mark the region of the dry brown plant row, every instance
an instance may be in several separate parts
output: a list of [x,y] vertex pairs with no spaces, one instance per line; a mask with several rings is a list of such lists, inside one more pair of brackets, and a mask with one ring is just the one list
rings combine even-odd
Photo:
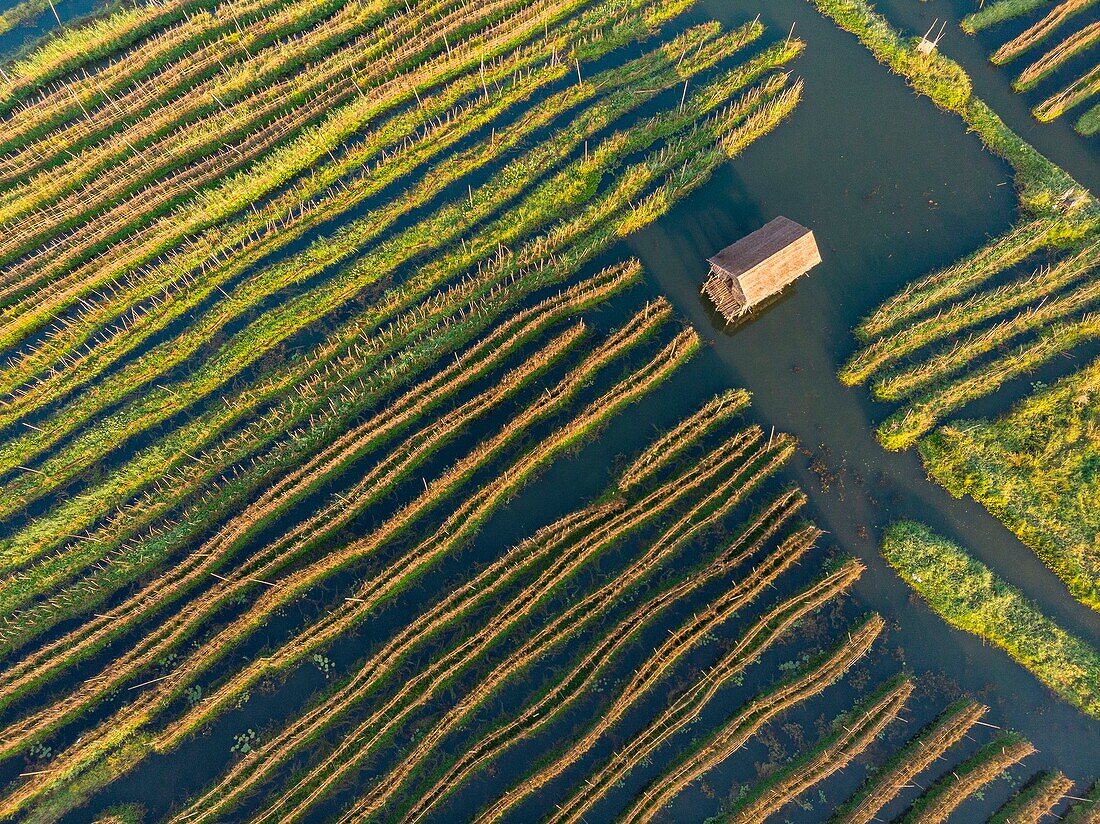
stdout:
[[1036,752],[1036,748],[1028,741],[1006,737],[996,741],[948,773],[919,798],[902,820],[906,824],[943,824],[959,806],[984,786],[994,780],[1006,770]]
[[[445,737],[463,727],[472,713],[518,673],[526,670],[557,645],[581,632],[589,623],[606,613],[695,536],[725,515],[753,489],[788,460],[794,449],[793,439],[786,437],[772,445],[761,447],[745,461],[745,474],[738,473],[706,496],[614,579],[568,608],[527,641],[444,713],[443,717],[420,738],[398,765],[392,768],[349,808],[341,820],[360,822],[376,816]],[[701,613],[703,622],[712,628],[721,618],[752,600],[785,571],[811,546],[818,533],[811,530],[811,539],[776,552],[751,572],[743,582]],[[672,603],[658,595],[631,618],[645,620],[646,614]],[[614,655],[614,643],[622,636],[616,631],[606,636],[605,655]],[[358,753],[335,774],[342,775],[362,759]],[[581,663],[590,667],[606,657],[596,656]],[[638,625],[629,619],[623,629],[627,634]],[[744,560],[744,554],[730,562],[733,567]],[[304,804],[297,806],[295,815],[305,812]],[[375,739],[387,733],[385,726]],[[695,634],[696,641],[705,632]]]
[[897,717],[915,688],[911,680],[903,679],[869,707],[860,710],[856,716],[845,718],[840,732],[829,739],[824,747],[794,769],[784,772],[778,780],[769,780],[767,790],[723,821],[729,824],[758,824],[778,812],[809,789],[844,768],[876,741],[887,725]]
[[[540,374],[580,340],[584,326],[579,324],[550,342],[519,366],[501,377],[493,387],[454,409],[402,442],[399,447],[370,469],[355,485],[264,548],[228,576],[205,571],[219,580],[204,601],[202,616],[209,617],[219,605],[270,578],[316,543],[334,532],[388,492],[417,465],[455,437],[472,422],[490,412]],[[116,688],[147,659],[146,650],[150,643],[162,642],[167,625],[163,625],[126,651],[122,665],[118,662],[105,669],[103,678],[84,683],[85,689],[78,690],[14,724],[9,722],[0,733],[0,756],[26,745],[30,739],[88,709],[89,703]],[[355,455],[358,444],[353,437],[335,455],[329,455],[299,475],[298,496]],[[41,683],[41,673],[35,670],[29,674]],[[178,625],[170,638],[178,643]],[[214,561],[224,561],[224,557],[210,556]],[[188,626],[196,619],[192,613]],[[256,562],[266,558],[266,565]],[[208,602],[211,594],[216,602]]]
[[689,445],[697,440],[699,436],[743,409],[749,403],[750,395],[743,390],[730,390],[718,396],[666,434],[639,456],[621,476],[618,487],[621,492],[625,492],[647,480],[673,460]]
[[1049,12],[1045,16],[1016,37],[1002,45],[992,56],[991,60],[997,64],[1005,64],[1043,40],[1066,20],[1092,5],[1096,0],[1065,0]]
[[621,509],[621,504],[613,502],[575,512],[544,528],[509,551],[407,625],[361,665],[353,676],[334,693],[288,724],[254,749],[252,757],[238,760],[218,779],[217,783],[179,812],[172,821],[201,822],[215,820],[229,810],[302,748],[331,725],[342,708],[370,693],[416,645],[465,616],[473,608],[496,595],[521,574],[597,531],[602,531],[609,518]]
[[[86,735],[55,760],[53,769],[24,783],[0,803],[0,814],[18,811],[61,783],[73,782],[108,754],[121,772],[133,767],[153,747],[166,750],[226,707],[238,689],[245,689],[262,675],[284,668],[364,619],[369,612],[409,579],[469,538],[487,516],[545,463],[664,379],[698,348],[698,337],[688,330],[677,337],[645,365],[628,376],[467,499],[429,538],[401,558],[375,581],[364,586],[357,595],[289,643],[275,655],[247,667],[211,696],[152,739],[135,733],[156,719],[193,679],[264,622],[271,611],[347,564],[369,555],[462,482],[519,433],[513,425],[482,444],[372,534],[282,578],[279,586],[270,588],[244,613],[188,658],[172,674],[100,725],[96,734]],[[613,362],[618,350],[630,348],[662,321],[660,317],[644,318],[640,315],[603,345],[586,363]],[[522,416],[529,421],[542,410],[557,408],[560,400],[589,379],[577,369]]]
[[[656,608],[680,599],[729,570],[731,559],[743,559],[756,555],[805,500],[800,492],[790,491],[782,495],[743,527],[738,537],[722,554],[717,563],[680,582],[672,589],[662,594],[661,601],[639,607],[599,644],[586,653],[569,677],[518,716],[466,748],[458,759],[401,817],[410,824],[421,819],[445,798],[484,765],[518,742],[532,735],[567,708],[574,699],[592,687],[613,651],[632,641],[642,622],[650,620]],[[555,767],[562,769],[586,751],[594,741],[657,683],[701,638],[697,627],[713,625],[714,612],[709,609],[704,617],[694,616],[690,625],[681,628],[662,644],[642,665],[612,703],[599,713],[596,726],[585,733],[583,739],[573,742],[567,754],[555,761]],[[478,820],[498,815],[538,788],[558,771],[549,769],[527,779],[494,804],[492,812],[483,812]],[[735,610],[739,602],[735,599],[726,599],[729,610]]]
[[[659,810],[688,783],[743,745],[765,723],[783,710],[815,695],[839,678],[849,666],[865,654],[884,626],[882,619],[877,615],[855,632],[822,663],[800,669],[795,678],[759,695],[745,705],[699,748],[682,756],[675,765],[639,796],[627,815],[632,818],[643,817]],[[550,821],[583,822],[585,813],[614,786],[693,719],[722,686],[754,660],[760,636],[771,632],[774,621],[787,628],[792,622],[789,602],[768,615],[766,620],[754,626],[754,634],[744,636],[707,672],[615,753],[609,760],[583,781],[568,799],[557,807]],[[865,569],[858,561],[850,560],[806,591],[791,599],[794,604],[812,603],[819,606],[818,598],[831,599],[854,583]]]
[[[231,558],[249,536],[304,495],[319,478],[331,476],[332,471],[365,454],[364,444],[382,445],[451,393],[457,392],[554,323],[617,292],[638,278],[640,265],[633,261],[609,268],[512,316],[437,374],[420,383],[268,486],[257,499],[244,507],[182,561],[105,614],[93,616],[76,629],[17,662],[10,662],[0,674],[0,707],[36,683],[93,653],[128,627],[134,626],[205,580]],[[261,552],[252,554],[226,577],[252,579],[273,556]],[[267,544],[281,557],[287,548],[284,541]]]
[[1043,773],[1030,782],[1003,806],[986,824],[1038,824],[1048,816],[1055,815],[1054,809],[1072,789],[1074,784],[1063,772]]
[[1100,20],[1088,25],[1070,35],[1023,71],[1013,85],[1014,91],[1025,91],[1033,87],[1042,79],[1055,71],[1066,61],[1100,41]]
[[[701,747],[680,760],[675,766],[641,794],[622,817],[623,824],[642,824],[651,820],[687,785],[719,764],[740,748],[769,720],[784,710],[808,700],[839,680],[852,665],[866,654],[885,627],[885,621],[877,613],[855,631],[849,633],[846,641],[833,651],[828,659],[775,691],[757,698],[740,711]],[[666,740],[670,733],[667,728],[658,727],[657,742]],[[849,562],[861,570],[858,562]]]
[[938,760],[978,722],[989,708],[969,700],[961,705],[948,708],[927,731],[923,732],[903,747],[891,764],[872,776],[867,782],[833,819],[838,824],[870,824],[877,819],[877,813],[895,798],[902,789],[911,786],[914,778]]

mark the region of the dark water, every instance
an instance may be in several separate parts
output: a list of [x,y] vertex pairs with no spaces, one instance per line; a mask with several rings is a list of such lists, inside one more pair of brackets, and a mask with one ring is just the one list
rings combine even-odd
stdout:
[[[866,668],[875,678],[906,668],[943,687],[928,689],[905,725],[894,724],[889,741],[894,744],[926,722],[958,687],[992,706],[988,722],[1019,730],[1041,750],[1016,777],[1054,767],[1083,782],[1100,774],[1100,724],[1061,702],[1004,654],[949,628],[918,601],[880,558],[878,544],[883,527],[899,517],[917,518],[959,542],[1034,599],[1064,627],[1100,645],[1100,617],[1069,597],[1059,580],[974,501],[956,501],[928,479],[915,453],[889,454],[874,441],[873,427],[889,410],[835,380],[836,369],[855,349],[850,330],[857,320],[910,279],[953,261],[1011,226],[1016,208],[1008,169],[953,117],[913,94],[850,37],[819,16],[805,0],[768,0],[762,18],[772,34],[794,29],[809,47],[792,68],[807,82],[804,100],[787,124],[717,171],[712,180],[652,227],[632,237],[610,257],[637,254],[649,279],[642,293],[667,295],[709,344],[690,365],[645,402],[620,415],[601,438],[554,466],[487,526],[471,555],[443,570],[380,615],[371,633],[379,635],[428,602],[437,585],[462,575],[461,562],[484,559],[603,490],[617,461],[644,446],[656,428],[670,425],[730,385],[753,392],[752,419],[798,436],[804,450],[774,486],[794,480],[811,495],[810,516],[829,533],[815,562],[837,548],[859,556],[868,566],[852,604],[822,620],[833,631],[870,609],[881,612],[892,627]],[[708,255],[781,213],[814,228],[826,261],[780,302],[731,335],[716,325],[697,295]],[[93,800],[92,810],[119,800],[142,799],[155,817],[203,787],[227,762],[233,734],[251,725],[259,729],[324,686],[323,676],[306,665],[273,695],[254,695],[249,705],[169,756],[152,759]],[[999,39],[967,39],[955,28],[942,46],[974,75],[977,91],[1021,133],[1091,188],[1100,190],[1096,145],[1074,135],[1068,121],[1041,127],[1030,121],[1027,101],[1008,92],[1009,73],[988,67],[984,58]],[[763,743],[757,742],[707,778],[717,796],[694,786],[669,810],[670,819],[690,821],[714,814],[732,785],[752,779],[755,763],[768,759]],[[457,795],[437,820],[462,820],[532,756],[599,707],[590,699],[508,760],[498,778],[487,778]],[[888,0],[878,5],[897,23],[923,32],[934,17],[967,10],[967,0]],[[708,709],[703,723],[716,722],[765,681],[753,682],[800,653],[797,642],[770,653],[760,671]],[[754,0],[721,3],[703,0],[679,26],[714,18],[731,27],[754,17],[764,5]],[[786,810],[793,820],[816,821],[860,782],[863,767],[857,766],[823,784],[827,800],[808,810]],[[851,704],[851,694],[839,687],[781,720],[811,729],[819,715],[830,718]],[[975,820],[1007,797],[1011,786],[999,781],[984,802],[969,802],[954,820]],[[596,312],[595,326],[609,329],[637,304],[638,294]],[[326,652],[343,670],[362,655],[362,639],[348,639]],[[609,819],[642,775],[590,816],[592,822]],[[656,638],[683,618],[682,610],[652,629]],[[319,821],[350,798],[346,792],[316,814]],[[780,587],[791,588],[816,573],[811,568]],[[372,512],[356,528],[362,532],[385,513]],[[710,646],[692,660],[699,667],[715,655]],[[539,813],[537,802],[516,820],[529,820]],[[69,818],[88,821],[85,809]]]

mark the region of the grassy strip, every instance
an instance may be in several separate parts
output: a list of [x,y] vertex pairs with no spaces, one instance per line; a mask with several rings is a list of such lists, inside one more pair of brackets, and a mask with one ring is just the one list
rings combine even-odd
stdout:
[[[162,373],[189,356],[227,324],[274,293],[341,262],[379,236],[409,211],[429,202],[454,181],[510,152],[532,133],[583,102],[597,98],[591,114],[581,115],[568,130],[558,130],[537,152],[512,162],[502,173],[510,182],[500,197],[518,189],[541,168],[544,172],[575,149],[579,142],[650,99],[663,89],[708,67],[756,35],[748,28],[711,41],[717,27],[704,25],[636,60],[596,76],[592,82],[570,88],[542,102],[536,114],[498,132],[494,141],[454,155],[422,174],[420,181],[405,194],[355,220],[331,238],[321,239],[294,255],[247,278],[181,334],[143,354],[131,369],[141,374],[140,362],[150,362]],[[262,251],[288,243],[309,227],[328,220],[416,169],[422,159],[439,153],[549,83],[573,70],[560,62],[538,70],[491,101],[480,97],[443,129],[429,131],[412,147],[381,159],[364,178],[347,188],[338,188],[288,228],[280,223],[270,231],[273,241],[254,248],[241,247],[232,266],[220,265],[221,275],[188,292],[161,309],[117,326],[109,340],[66,361],[66,369],[13,394],[0,421],[5,424],[97,375],[178,316],[194,308],[216,288],[224,275],[238,271]],[[465,227],[455,216],[458,204],[445,205],[435,223],[405,233],[405,242],[412,254],[423,254],[424,244],[412,242],[430,234],[440,243]],[[475,220],[494,204],[492,189],[481,190],[487,204],[467,216],[465,223]],[[377,260],[376,276],[380,276],[397,262]],[[120,375],[114,382],[117,391],[125,391],[126,380]],[[620,38],[612,37],[599,41],[610,49]],[[438,223],[446,223],[450,234],[438,230]],[[480,79],[471,76],[467,83],[480,85]],[[624,27],[624,40],[633,30]]]
[[333,0],[300,0],[284,5],[284,0],[230,0],[209,11],[200,10],[113,59],[78,77],[70,76],[56,88],[42,90],[31,99],[23,101],[7,118],[8,129],[0,138],[0,184],[8,185],[18,180],[15,169],[34,168],[37,161],[27,157],[32,166],[25,167],[14,159],[29,142],[47,137],[53,143],[61,133],[73,128],[81,139],[118,124],[118,116],[142,116],[158,102],[205,78],[218,67],[217,56],[224,54],[229,61],[247,49],[264,46],[266,32],[288,32],[321,18]]
[[988,708],[970,700],[954,703],[943,711],[930,725],[908,742],[868,779],[864,784],[829,820],[835,824],[868,824],[879,820],[876,815],[903,790],[911,785],[914,778],[941,758],[953,746],[964,738],[969,730],[980,720]]
[[1074,128],[1081,134],[1085,136],[1090,136],[1094,135],[1100,131],[1100,104],[1097,104],[1083,114],[1076,122]]
[[945,621],[958,628],[975,634],[1000,647],[1062,698],[1092,717],[1100,717],[1100,655],[1087,643],[1065,632],[1026,600],[1021,592],[1008,584],[958,546],[936,535],[923,525],[913,522],[900,522],[890,527],[885,537],[883,552],[887,560]]
[[1100,41],[1100,21],[1096,21],[1071,34],[1024,70],[1013,84],[1013,90],[1017,92],[1028,91],[1059,68],[1070,59]]
[[840,379],[846,386],[861,383],[892,362],[912,353],[931,343],[1036,300],[1040,296],[1050,294],[1078,280],[1100,263],[1100,239],[1092,239],[1078,251],[1051,267],[1045,267],[993,290],[981,291],[964,300],[950,304],[931,316],[927,316],[884,334],[858,351],[839,372]]
[[942,824],[962,803],[987,784],[995,780],[1011,767],[1037,751],[1030,742],[1010,733],[1000,737],[948,773],[917,799],[901,820],[902,824]]
[[980,10],[965,17],[961,23],[963,30],[969,34],[974,34],[978,31],[991,27],[997,24],[1029,13],[1051,3],[1055,0],[998,0],[982,6]]
[[184,18],[188,12],[201,10],[212,5],[211,0],[169,0],[166,2],[119,10],[104,18],[95,20],[79,28],[63,29],[7,68],[0,82],[0,114],[9,111],[17,102],[56,77],[116,52],[151,32]]
[[[412,37],[434,9],[438,0],[427,0],[414,14],[403,17],[400,27],[370,27],[377,17],[369,7],[351,21],[369,29],[354,41],[282,80],[221,108],[217,94],[204,88],[198,98],[206,112],[200,120],[175,127],[178,118],[191,119],[181,100],[139,120],[130,129],[82,153],[70,162],[31,178],[21,196],[0,207],[0,220],[7,228],[0,243],[0,262],[16,261],[4,271],[8,285],[3,293],[9,298],[26,290],[27,275],[42,279],[43,273],[77,266],[98,251],[111,252],[109,244],[129,237],[178,205],[194,202],[202,186],[216,187],[236,172],[272,156],[271,150],[289,145],[310,126],[322,127],[336,114],[367,98],[366,88],[375,90],[399,72],[438,58],[451,57],[435,39]],[[469,0],[437,22],[436,33],[479,40],[496,25],[509,25],[528,11],[515,12],[514,0],[495,0],[476,6]],[[327,23],[298,39],[300,52],[281,44],[266,63],[275,76],[296,66],[315,49],[323,53],[340,34],[339,28],[331,37]],[[252,72],[242,75],[252,82]]]
[[[873,383],[872,392],[880,399],[899,400],[910,396],[920,390],[945,384],[947,378],[982,356],[1009,343],[1023,334],[1037,330],[1044,334],[1050,334],[1054,322],[1063,320],[1068,316],[1091,312],[1100,296],[1100,283],[1091,280],[1082,286],[1035,305],[1011,318],[1002,321],[949,347],[943,347],[929,354],[923,362],[888,373]],[[1094,267],[1089,267],[1082,273],[1087,275]]]
[[[281,342],[353,297],[388,271],[434,244],[457,238],[473,222],[497,210],[507,200],[520,194],[538,171],[537,161],[548,159],[536,148],[500,172],[473,194],[472,205],[466,198],[450,203],[420,223],[391,238],[324,283],[264,313],[215,352],[203,365],[169,387],[159,386],[91,426],[39,464],[33,485],[26,474],[5,485],[24,502],[41,496],[129,438],[214,391]],[[730,92],[740,87],[742,74],[735,70],[691,98],[693,104],[607,137],[588,158],[578,159],[526,195],[526,203],[502,215],[462,248],[455,248],[431,265],[435,271],[454,276],[500,243],[506,244],[592,196],[593,189],[624,155],[689,126],[697,115],[719,105]],[[43,425],[7,442],[0,450],[0,466],[23,466],[109,402],[129,383],[118,376],[110,383],[78,397]],[[160,373],[157,359],[142,358],[128,372],[150,370],[149,379]],[[585,135],[588,119],[577,120],[580,136],[567,129],[562,133],[575,143]],[[706,129],[690,137],[702,146],[708,141]],[[346,249],[355,236],[341,235],[339,249]],[[775,122],[767,110],[753,121]],[[733,113],[723,128],[730,128],[740,115]],[[547,141],[546,152],[557,151],[556,141]],[[644,163],[631,168],[651,175]],[[785,98],[783,104],[787,111],[794,104]],[[630,180],[629,169],[621,182]],[[636,214],[637,221],[649,221]]]
[[[813,697],[841,678],[848,668],[867,653],[885,625],[877,614],[849,634],[846,640],[821,659],[801,666],[792,677],[761,693],[740,708],[718,729],[676,757],[671,766],[644,789],[621,817],[622,822],[646,822],[667,805],[684,787],[744,745],[765,723],[787,709]],[[579,822],[589,808],[645,758],[695,718],[733,673],[740,670],[740,656],[727,654],[701,679],[692,685],[614,755],[611,761],[586,780],[577,792],[549,818],[554,822]],[[850,560],[845,566],[862,571],[862,565]]]
[[1065,352],[1086,341],[1100,337],[1100,315],[1090,312],[1078,320],[1047,326],[1035,340],[1021,344],[995,360],[985,363],[980,371],[964,375],[952,381],[946,381],[920,396],[909,405],[889,416],[877,429],[877,436],[884,447],[895,451],[915,445],[920,437],[931,431],[938,422],[970,401],[991,394],[1006,382],[1025,374],[1059,354]]
[[1026,399],[1006,416],[994,422],[968,421],[942,426],[920,443],[921,457],[932,476],[954,496],[971,495],[1001,521],[1064,581],[1072,595],[1094,609],[1100,610],[1100,553],[1096,550],[1100,526],[1094,504],[1098,480],[1095,467],[1100,464],[1100,442],[1097,437],[1098,411],[1092,400],[1100,389],[1100,363],[1095,362],[1083,370]]
[[[773,445],[761,447],[744,461],[744,469],[727,482],[721,483],[647,548],[645,552],[605,585],[583,598],[558,615],[468,692],[459,703],[454,704],[374,787],[354,802],[344,814],[344,821],[364,821],[379,813],[408,781],[441,742],[468,723],[472,713],[495,695],[507,680],[533,666],[539,659],[559,644],[583,631],[589,623],[611,609],[660,569],[706,528],[716,523],[760,483],[788,461],[795,448],[794,439],[785,438]],[[778,551],[767,557],[703,615],[703,622],[711,630],[725,617],[754,600],[812,547],[818,532],[801,536],[806,540],[785,545],[786,552]],[[615,655],[618,642],[631,635],[631,628],[670,603],[674,587],[660,591],[598,645],[607,655],[586,655],[579,665],[549,690],[551,698],[562,698],[561,691],[568,692],[590,667]],[[746,559],[736,558],[736,566]]]
[[1066,20],[1092,6],[1097,0],[1064,0],[1041,19],[1012,40],[1004,44],[992,55],[991,60],[994,64],[1001,65],[1009,62],[1047,38],[1052,32]]
[[[597,5],[555,31],[553,37],[486,64],[483,76],[461,76],[436,94],[421,96],[418,108],[400,112],[373,129],[337,159],[323,161],[283,193],[231,220],[208,230],[175,250],[166,260],[129,275],[125,287],[100,298],[82,299],[82,311],[74,318],[58,321],[35,348],[22,351],[0,374],[0,391],[11,392],[48,365],[61,375],[80,374],[89,357],[140,335],[150,323],[162,324],[179,313],[178,304],[186,297],[185,307],[211,294],[216,288],[325,221],[333,219],[450,146],[463,135],[491,121],[501,107],[558,76],[553,65],[531,72],[532,65],[561,51],[573,51],[581,61],[601,57],[616,46],[651,33],[655,24],[681,10],[683,3],[675,0],[646,7],[639,3],[610,0]],[[464,102],[466,97],[490,83],[495,85],[511,77],[513,85],[493,98]],[[578,100],[595,93],[592,83],[574,86]],[[116,319],[115,326],[92,339],[97,329]]]
[[[443,738],[469,720],[470,714],[496,694],[503,685],[610,610],[637,585],[649,578],[699,533],[716,523],[734,505],[723,500],[727,494],[736,502],[787,459],[792,448],[768,456],[763,448],[750,453],[749,448],[761,438],[757,428],[733,440],[734,448],[724,455],[717,450],[705,464],[701,480],[719,483],[703,495],[618,576],[551,619],[463,695],[461,701],[448,705],[441,717],[376,787],[358,800],[345,812],[344,818],[357,820],[378,810]],[[296,820],[400,728],[401,722],[435,694],[435,677],[427,677],[430,689],[416,697],[415,703],[402,706],[398,695],[376,710],[284,796],[266,809],[261,821],[277,816],[280,820]],[[749,590],[775,579],[774,570],[766,564],[758,579],[749,583]],[[657,608],[661,600],[659,592],[651,606]],[[701,485],[696,482],[690,489],[698,493]],[[614,644],[615,637],[605,639]]]
[[[103,735],[86,736],[59,756],[56,768],[8,795],[0,804],[5,811],[70,804],[105,777],[97,768],[106,758],[114,762],[115,775],[136,765],[152,746],[164,750],[223,709],[235,687],[245,688],[265,672],[279,671],[366,617],[368,610],[400,591],[442,556],[470,538],[487,516],[548,462],[602,425],[610,416],[645,393],[669,375],[699,344],[693,333],[683,333],[644,367],[630,374],[615,387],[522,456],[458,507],[427,541],[421,543],[343,605],[312,626],[295,643],[282,647],[278,655],[240,671],[215,694],[151,739],[140,730],[177,698],[188,683],[264,622],[271,611],[353,561],[367,556],[391,536],[400,533],[423,511],[461,485],[509,441],[521,435],[520,419],[478,447],[371,535],[281,578],[278,586],[267,590],[246,612],[220,631],[214,641],[201,647],[166,679],[157,683],[101,727]],[[587,360],[588,367],[614,361],[617,349],[635,344],[654,327],[647,321],[635,321]],[[555,409],[590,378],[584,365],[567,376],[557,393],[548,393],[530,407],[525,419],[532,420],[543,410]]]
[[[594,726],[589,727],[581,738],[573,741],[566,752],[522,781],[477,816],[477,822],[496,820],[508,810],[579,758],[634,705],[652,690],[674,665],[698,643],[701,637],[699,627],[713,624],[716,615],[724,614],[725,606],[716,603],[672,634],[641,666],[610,704],[602,709]],[[418,821],[458,787],[513,745],[531,735],[571,705],[574,698],[593,686],[603,655],[600,648],[593,648],[581,663],[598,666],[595,670],[579,669],[585,677],[583,682],[564,683],[548,693],[518,716],[493,730],[464,752],[403,814],[411,822]],[[713,568],[707,567],[684,579],[676,587],[676,597],[681,597],[727,569],[734,558],[745,560],[756,555],[806,500],[800,492],[789,491],[773,501],[739,528],[738,536],[722,552]],[[806,528],[787,543],[801,555],[800,545],[813,543],[817,536],[815,529]],[[632,634],[630,619],[621,625],[623,633]],[[637,609],[631,617],[645,617]]]
[[756,824],[777,813],[812,787],[844,768],[877,740],[885,728],[901,712],[914,689],[914,683],[907,678],[900,678],[864,701],[833,723],[832,731],[815,745],[750,790],[746,797],[717,819],[724,824]]
[[1048,122],[1060,116],[1067,111],[1088,100],[1100,92],[1100,65],[1097,65],[1064,89],[1048,98],[1041,103],[1032,110],[1033,116],[1041,122]]
[[[253,16],[243,29],[221,27],[222,35],[167,66],[140,85],[117,97],[100,98],[102,104],[92,113],[82,101],[72,120],[47,133],[41,118],[50,113],[35,106],[20,114],[18,132],[7,137],[6,143],[19,146],[8,151],[2,163],[4,190],[1,198],[0,220],[9,221],[11,215],[27,214],[42,202],[49,205],[39,216],[60,214],[61,196],[113,165],[119,173],[126,163],[144,166],[150,173],[155,167],[138,150],[167,135],[180,141],[184,127],[253,95],[293,70],[311,71],[310,61],[334,50],[366,28],[385,23],[385,13],[395,9],[379,2],[338,5],[335,0],[296,0],[268,15]],[[35,186],[52,190],[54,198],[35,197]],[[220,116],[208,119],[212,131],[228,121]]]
[[642,484],[678,457],[686,447],[695,442],[701,435],[739,412],[748,405],[751,396],[743,390],[727,390],[667,433],[637,458],[621,476],[618,487],[621,493]]
[[[247,791],[269,776],[283,761],[333,723],[337,716],[372,691],[389,669],[380,669],[415,643],[466,613],[471,608],[496,593],[507,581],[499,575],[507,569],[511,578],[542,559],[561,553],[560,563],[566,563],[565,548],[576,554],[585,544],[592,549],[605,547],[644,525],[652,508],[662,510],[678,496],[680,487],[693,488],[706,473],[701,466],[649,494],[626,509],[618,505],[600,507],[601,521],[571,530],[567,536],[556,526],[550,528],[558,537],[549,546],[536,537],[522,544],[461,588],[434,606],[419,619],[406,626],[380,653],[372,656],[346,684],[261,747],[259,758],[236,764],[217,785],[180,814],[180,820],[217,814],[233,804]],[[531,555],[532,544],[540,549],[538,555]]]
[[986,824],[1037,824],[1049,815],[1053,814],[1054,809],[1073,786],[1073,782],[1060,772],[1046,772],[1038,775],[1004,804]]
[[37,305],[42,319],[74,303],[81,297],[166,252],[190,234],[204,230],[237,213],[313,166],[380,115],[413,99],[419,92],[470,71],[473,67],[521,45],[582,5],[581,0],[544,0],[528,7],[404,73],[394,73],[417,48],[411,45],[371,65],[372,76],[390,76],[386,81],[361,94],[352,75],[332,93],[348,93],[353,99],[346,105],[338,107],[323,119],[242,172],[226,176],[220,183],[199,193],[175,211],[112,245],[108,241],[114,229],[109,225],[90,228],[87,238],[93,246],[74,250],[79,258],[101,247],[109,252],[106,259],[93,259],[83,266],[70,267],[64,254],[54,258],[49,266],[34,258],[23,261],[23,280],[6,290],[20,293],[38,283],[37,291],[7,309],[7,315],[24,314]]

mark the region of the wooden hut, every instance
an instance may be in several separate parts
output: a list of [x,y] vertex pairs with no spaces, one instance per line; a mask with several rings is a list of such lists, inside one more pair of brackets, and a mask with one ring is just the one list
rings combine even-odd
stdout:
[[781,216],[722,250],[709,259],[711,270],[702,290],[713,302],[726,319],[731,321],[747,312],[762,301],[776,294],[822,261],[812,230]]

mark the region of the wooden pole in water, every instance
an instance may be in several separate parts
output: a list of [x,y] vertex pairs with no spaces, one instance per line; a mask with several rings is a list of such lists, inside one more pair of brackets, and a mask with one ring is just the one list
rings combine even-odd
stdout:
[[52,1],[53,0],[46,0],[49,4],[51,10],[59,26],[63,26],[61,19]]

